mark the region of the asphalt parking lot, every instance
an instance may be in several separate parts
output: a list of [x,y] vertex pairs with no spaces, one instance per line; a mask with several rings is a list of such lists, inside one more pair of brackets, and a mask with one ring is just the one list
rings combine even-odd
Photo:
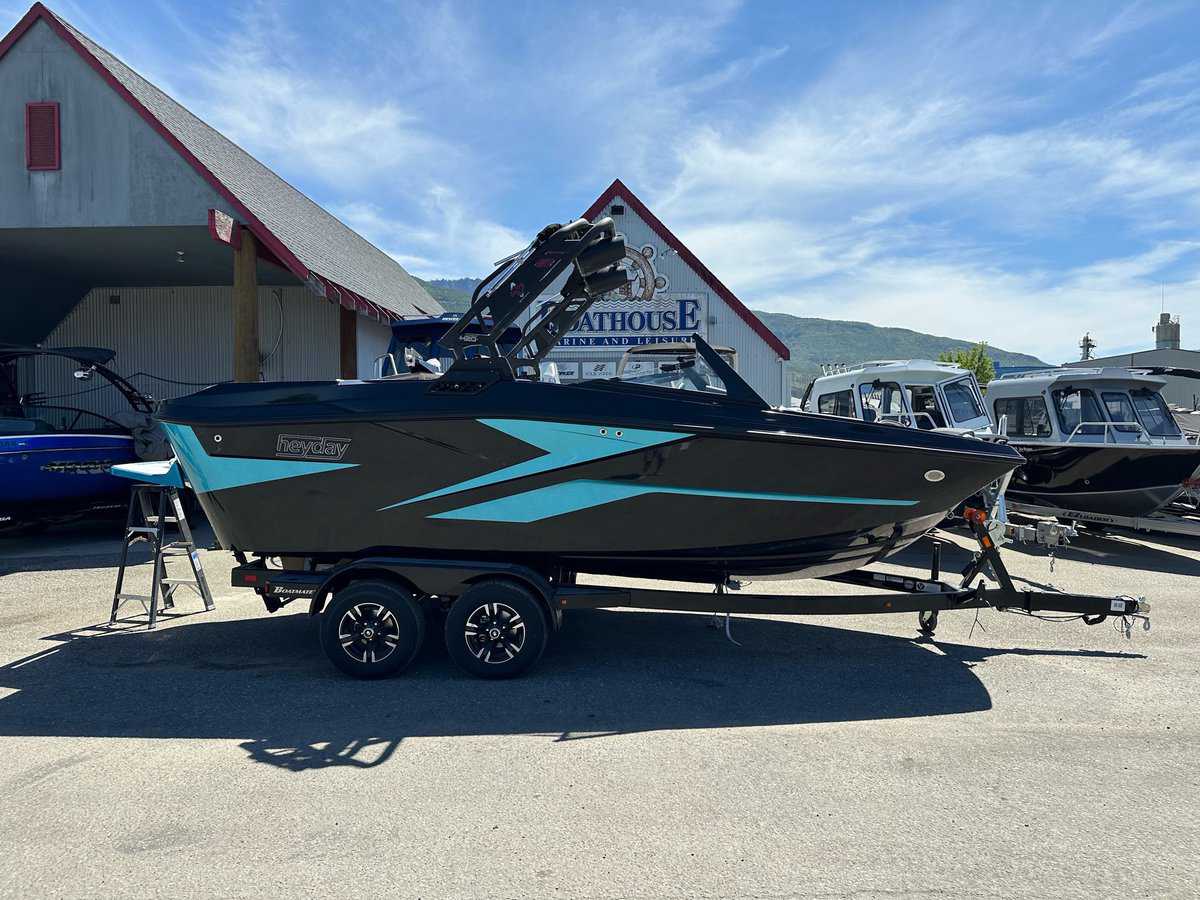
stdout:
[[[187,596],[157,631],[106,623],[114,575],[111,544],[87,532],[0,546],[0,855],[0,895],[237,896],[279,894],[489,897],[1196,896],[1200,875],[1200,546],[1181,540],[1086,536],[1060,555],[1053,572],[1041,551],[1005,550],[1011,571],[1027,584],[1107,594],[1140,594],[1153,602],[1153,630],[1128,640],[1109,625],[1046,624],[996,612],[944,614],[936,641],[916,641],[915,617],[734,618],[735,647],[702,616],[624,611],[574,612],[536,671],[516,682],[482,682],[458,673],[435,640],[404,677],[364,684],[335,673],[316,647],[313,621],[293,606],[269,617],[253,593],[228,588],[228,554],[204,554],[218,609],[206,614]],[[766,582],[754,590],[848,590],[833,584]]]

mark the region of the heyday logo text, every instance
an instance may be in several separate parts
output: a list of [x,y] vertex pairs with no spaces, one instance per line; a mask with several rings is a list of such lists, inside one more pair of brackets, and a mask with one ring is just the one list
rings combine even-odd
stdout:
[[341,461],[351,443],[351,439],[341,438],[280,434],[277,440],[276,455],[293,458],[329,461]]

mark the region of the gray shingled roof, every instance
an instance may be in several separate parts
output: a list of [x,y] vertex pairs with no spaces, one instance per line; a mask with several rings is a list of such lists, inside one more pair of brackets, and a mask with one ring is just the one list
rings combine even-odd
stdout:
[[117,58],[53,12],[45,10],[77,39],[83,48],[224,186],[304,267],[398,315],[407,316],[441,313],[442,307],[398,263]]

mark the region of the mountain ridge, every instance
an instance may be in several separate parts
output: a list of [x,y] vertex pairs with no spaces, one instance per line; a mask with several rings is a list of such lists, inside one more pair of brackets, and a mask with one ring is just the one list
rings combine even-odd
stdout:
[[[940,353],[971,349],[979,342],[935,335],[904,328],[881,326],[856,321],[794,316],[789,313],[754,312],[789,348],[793,356],[788,364],[793,374],[793,391],[802,392],[808,381],[821,374],[821,366],[825,364],[854,364],[873,360],[896,359],[936,359]],[[1049,367],[1047,363],[1032,355],[995,347],[988,344],[988,354],[998,365]]]

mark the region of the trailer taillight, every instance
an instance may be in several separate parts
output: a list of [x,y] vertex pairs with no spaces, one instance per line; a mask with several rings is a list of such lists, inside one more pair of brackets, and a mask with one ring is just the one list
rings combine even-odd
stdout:
[[981,525],[985,524],[987,519],[987,513],[983,510],[970,507],[965,507],[963,513],[963,517],[966,521]]

